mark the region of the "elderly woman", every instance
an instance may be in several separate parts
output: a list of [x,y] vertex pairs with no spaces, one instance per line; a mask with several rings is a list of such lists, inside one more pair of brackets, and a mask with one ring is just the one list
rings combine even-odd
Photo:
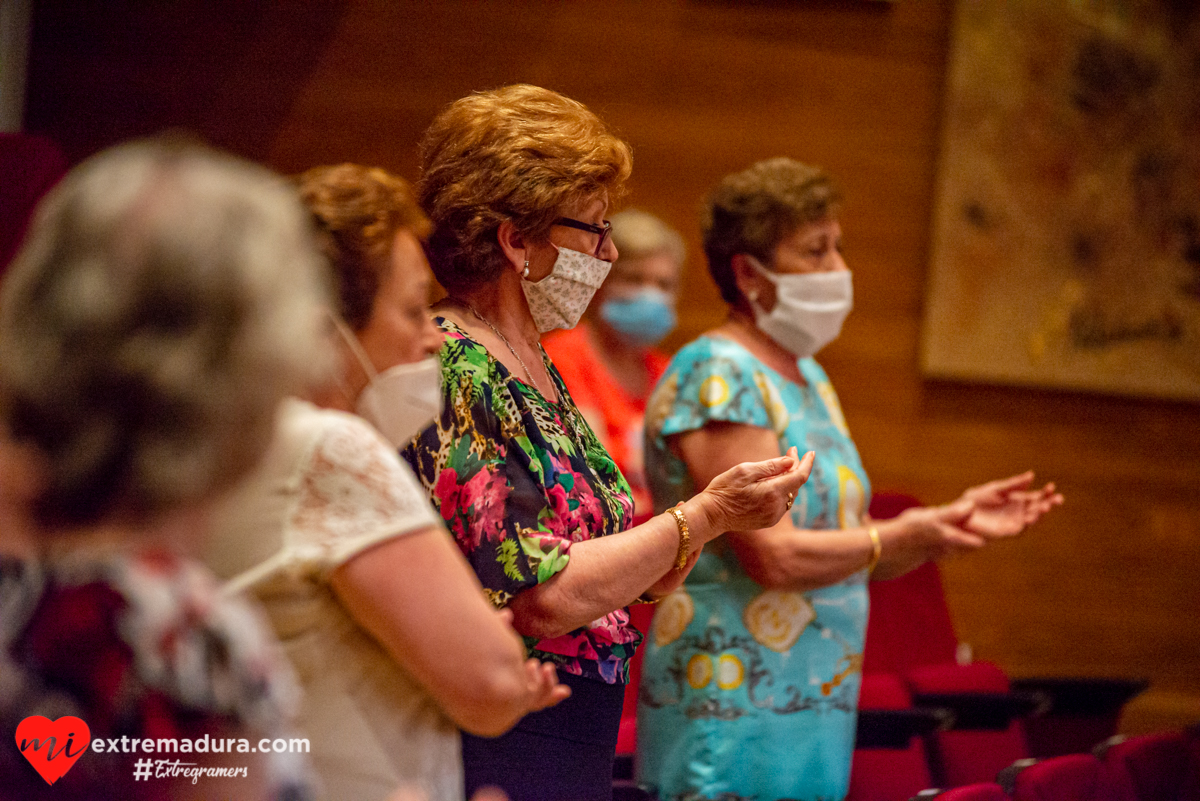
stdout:
[[[5,506],[0,542],[0,727],[8,743],[0,751],[0,799],[308,798],[301,755],[284,739],[296,689],[267,630],[248,606],[221,596],[210,573],[183,556],[202,536],[204,514],[211,501],[257,462],[270,439],[275,409],[285,394],[305,387],[331,362],[319,325],[325,298],[305,213],[287,184],[264,170],[217,153],[177,144],[139,142],[104,152],[76,168],[47,198],[5,283],[0,311],[0,419],[6,434],[0,466]],[[237,778],[164,776],[159,764],[139,777],[139,763],[156,760],[247,771]]]
[[897,576],[930,559],[980,548],[993,539],[1016,535],[1062,499],[1049,487],[1030,491],[1031,473],[973,488],[947,507],[911,509],[894,520],[875,523],[866,516],[870,487],[829,380],[812,356],[836,336],[851,305],[850,274],[842,257],[837,194],[824,172],[782,157],[762,162],[722,180],[707,201],[703,236],[710,271],[730,309],[728,321],[679,350],[651,398],[647,421],[647,468],[657,508],[666,508],[707,484],[727,466],[748,459],[766,459],[796,447],[817,449],[816,464],[789,515],[772,526],[735,530],[702,557],[683,586],[658,608],[644,665],[639,708],[639,775],[662,798],[844,798],[847,789],[867,611],[867,580]]
[[526,716],[513,731],[495,740],[463,736],[466,789],[498,784],[515,799],[605,799],[611,796],[611,769],[629,659],[640,639],[624,608],[639,598],[654,599],[675,588],[703,545],[726,530],[774,524],[809,469],[793,454],[734,468],[714,478],[706,491],[632,529],[630,488],[584,418],[540,345],[541,333],[575,325],[617,255],[605,219],[610,198],[618,195],[630,170],[630,151],[586,107],[549,90],[519,84],[453,102],[433,123],[422,142],[421,202],[435,224],[428,246],[434,273],[450,294],[434,308],[445,339],[440,355],[445,404],[440,417],[403,451],[494,602],[511,610],[515,626],[539,659],[555,662],[573,695],[559,706]]
[[328,798],[379,801],[400,784],[421,791],[430,801],[452,801],[464,797],[458,727],[477,735],[500,735],[527,712],[560,701],[569,691],[556,683],[554,666],[526,659],[520,639],[486,600],[482,588],[395,448],[431,422],[441,403],[440,367],[434,358],[442,339],[426,314],[432,278],[420,243],[430,227],[406,182],[382,170],[347,164],[311,169],[298,178],[301,196],[311,213],[337,285],[336,336],[341,344],[337,379],[312,393],[318,404],[292,397],[282,407],[275,441],[261,467],[217,514],[207,560],[234,590],[250,590],[263,602],[307,692],[301,723],[312,744],[312,760]]
[[646,399],[665,369],[669,357],[654,347],[676,326],[675,306],[685,250],[682,237],[660,219],[644,211],[630,209],[612,215],[611,239],[621,255],[586,310],[583,321],[573,329],[556,331],[545,337],[543,345],[558,369],[575,402],[630,485],[634,500],[634,522],[639,523],[652,516],[652,503],[643,468],[644,419]]

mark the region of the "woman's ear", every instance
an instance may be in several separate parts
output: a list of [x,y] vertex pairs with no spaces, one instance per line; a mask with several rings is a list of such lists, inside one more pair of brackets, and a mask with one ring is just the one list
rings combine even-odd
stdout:
[[500,225],[497,232],[497,240],[508,261],[517,272],[523,272],[526,268],[528,256],[523,234],[518,230],[511,220],[505,220]]
[[750,260],[752,257],[741,253],[732,255],[730,262],[735,282],[742,296],[750,301],[757,301],[761,290],[761,277]]

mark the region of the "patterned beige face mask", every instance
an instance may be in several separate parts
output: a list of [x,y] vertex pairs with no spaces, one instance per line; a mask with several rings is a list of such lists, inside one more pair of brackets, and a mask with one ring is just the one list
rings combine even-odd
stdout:
[[534,321],[540,334],[559,328],[569,329],[576,325],[590,302],[595,292],[604,281],[611,267],[611,263],[584,253],[555,246],[558,254],[551,273],[537,283],[522,279],[521,284]]

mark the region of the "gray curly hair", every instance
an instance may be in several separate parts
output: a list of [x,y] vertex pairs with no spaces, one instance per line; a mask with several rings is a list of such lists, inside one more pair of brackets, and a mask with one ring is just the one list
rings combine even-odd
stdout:
[[271,437],[275,410],[282,397],[325,377],[334,361],[320,326],[329,291],[307,217],[293,189],[268,170],[201,146],[149,139],[122,145],[93,157],[72,171],[42,204],[0,295],[0,419],[13,441],[34,446],[44,459],[42,482],[33,514],[46,527],[92,524],[115,512],[141,519],[207,498],[241,477],[260,458]]

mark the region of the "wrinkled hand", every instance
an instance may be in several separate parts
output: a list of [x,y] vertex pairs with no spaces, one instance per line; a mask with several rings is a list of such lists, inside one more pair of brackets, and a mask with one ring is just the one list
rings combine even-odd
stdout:
[[527,689],[529,699],[529,711],[533,712],[553,706],[571,696],[571,690],[568,686],[558,683],[555,665],[551,663],[543,663],[536,659],[531,658],[525,662]]
[[[532,657],[524,662],[527,705],[529,713],[553,706],[570,696],[571,692],[569,687],[558,682],[556,669],[553,663],[543,663]],[[514,615],[510,608],[504,607],[495,611],[505,625],[512,627]]]
[[816,453],[809,451],[802,459],[798,458],[797,449],[793,446],[785,456],[758,462],[744,462],[719,475],[712,480],[704,492],[709,502],[709,518],[714,524],[714,537],[726,531],[743,531],[771,527],[789,510],[798,490],[808,480]]
[[874,574],[876,578],[893,578],[915,568],[928,561],[938,560],[951,555],[976,550],[987,543],[983,536],[964,530],[963,525],[975,511],[974,500],[960,499],[946,506],[907,509],[894,519],[880,522],[878,528],[883,544],[882,559]]
[[1055,491],[1055,484],[1049,483],[1039,489],[1029,489],[1035,474],[1030,471],[1018,475],[970,488],[963,493],[960,499],[975,502],[974,512],[963,524],[964,529],[989,539],[1014,536],[1022,532],[1051,509],[1063,503],[1063,496]]

